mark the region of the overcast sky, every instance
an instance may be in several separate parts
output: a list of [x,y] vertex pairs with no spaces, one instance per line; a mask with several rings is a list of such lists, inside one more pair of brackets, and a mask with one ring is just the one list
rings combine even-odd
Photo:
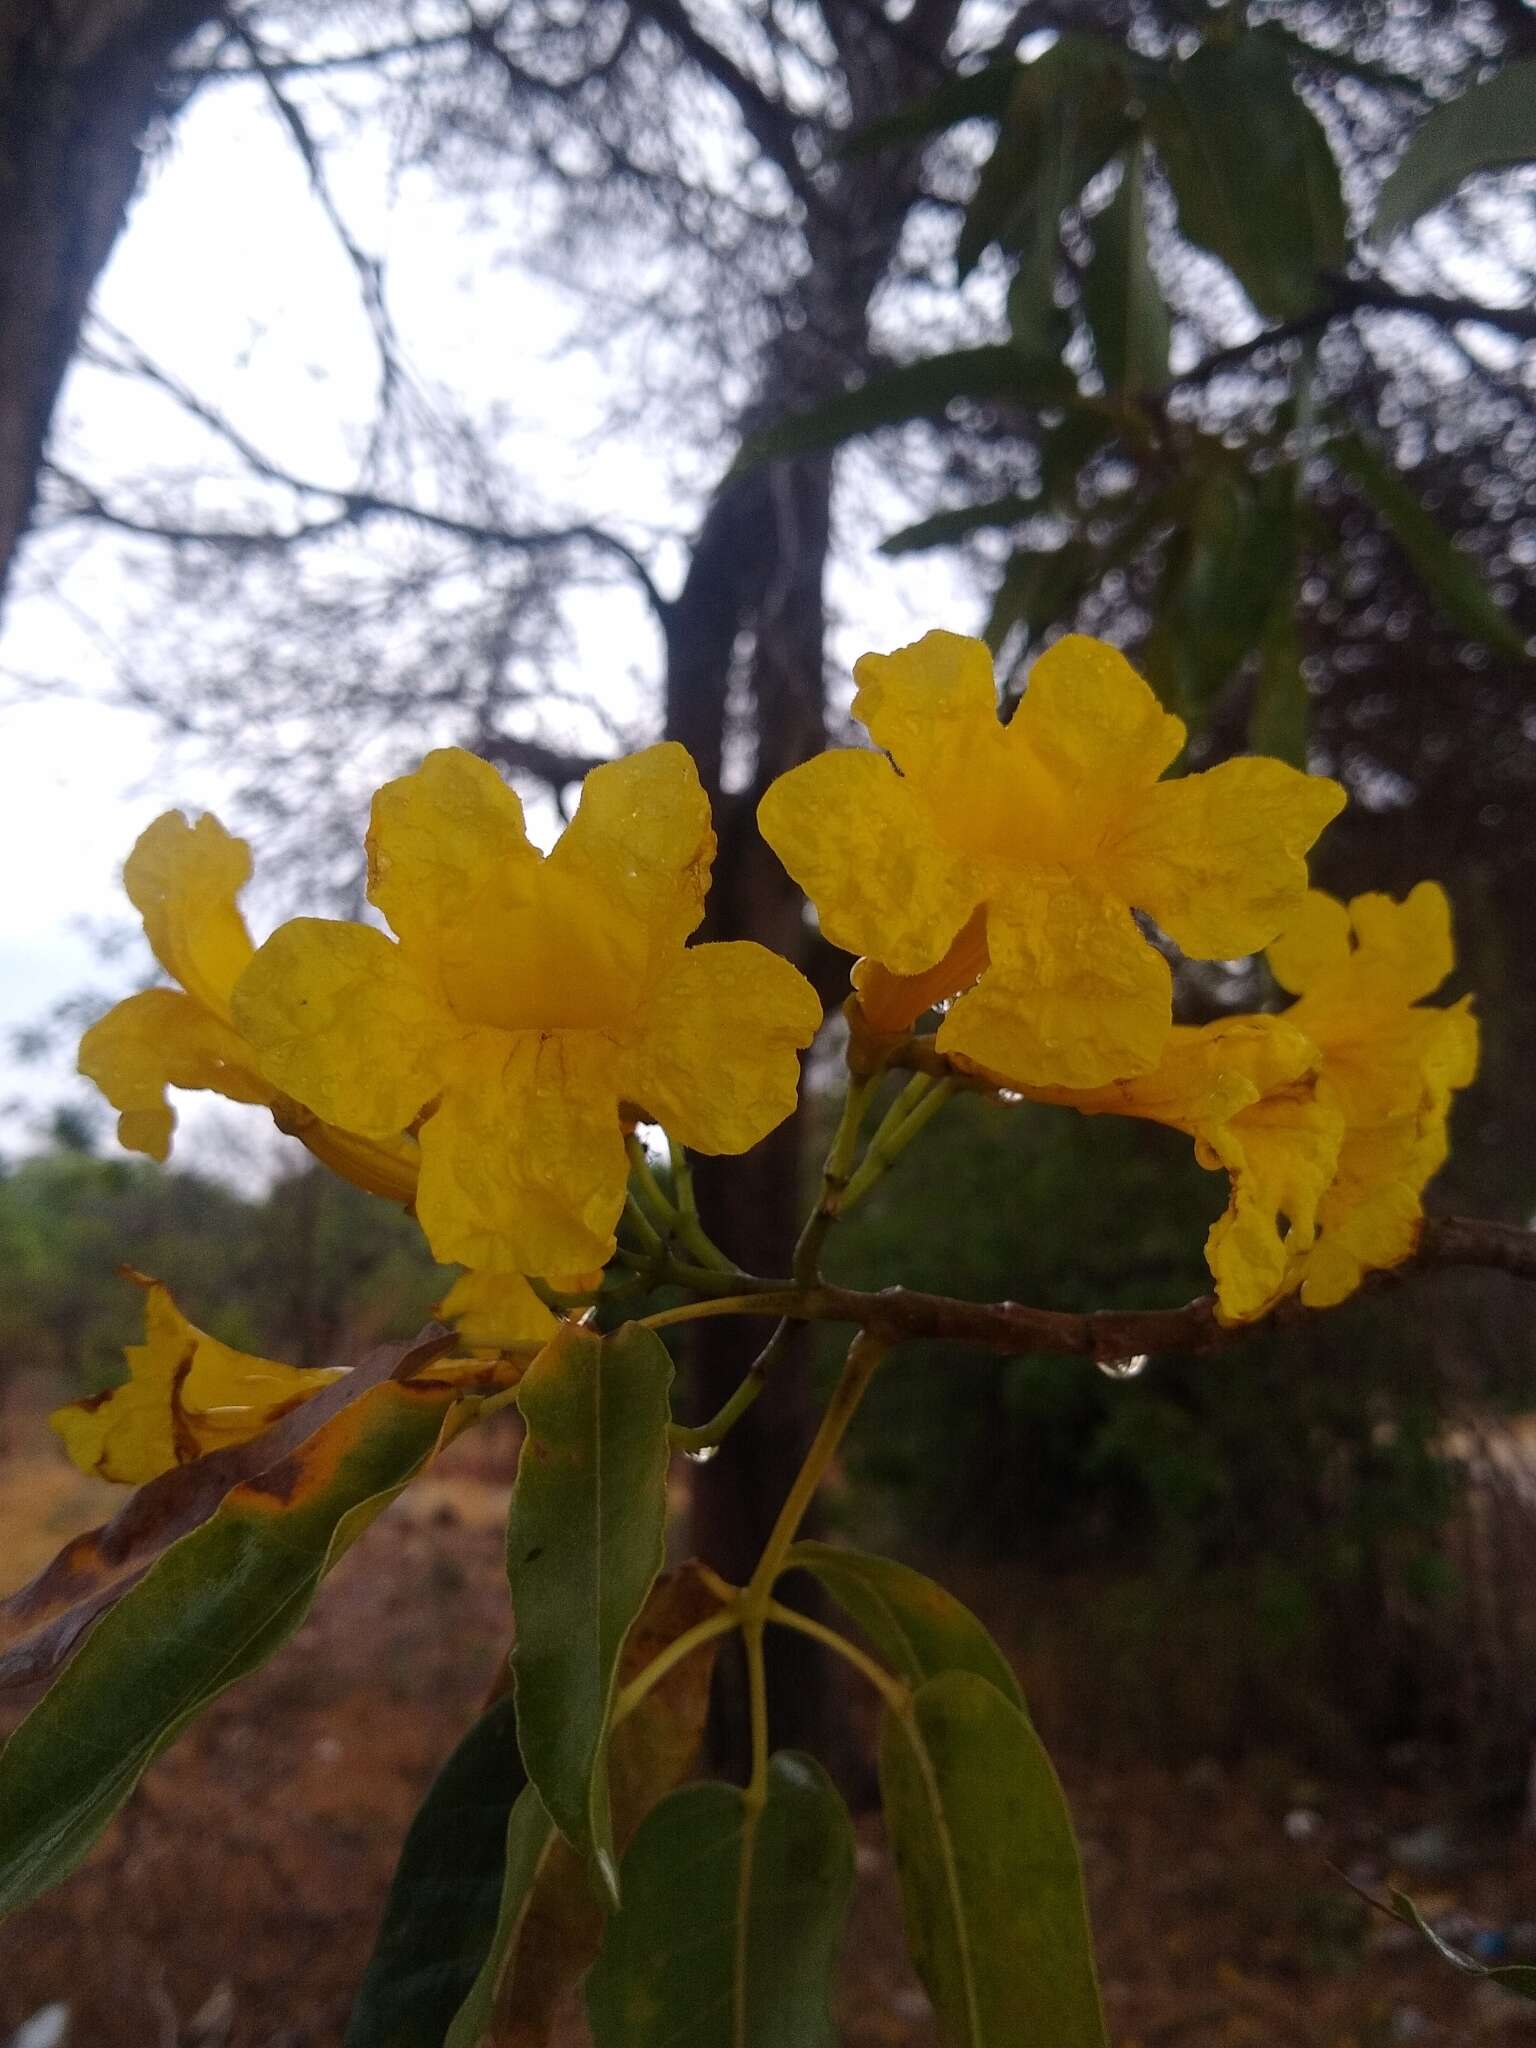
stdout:
[[[251,88],[210,90],[193,103],[153,162],[94,302],[101,317],[231,415],[278,460],[309,476],[343,482],[370,399],[374,362],[352,275],[307,187],[302,164]],[[124,914],[119,867],[137,832],[164,808],[218,808],[219,765],[167,749],[147,715],[114,703],[117,653],[137,595],[110,540],[80,547],[51,542],[34,552],[0,634],[5,744],[0,757],[0,1029],[27,1022],[82,986],[125,992],[148,976],[138,955],[103,963],[87,930]],[[545,496],[646,523],[654,518],[665,467],[653,449],[594,431],[603,411],[604,371],[561,347],[580,309],[513,266],[489,262],[490,237],[421,175],[392,178],[381,148],[364,137],[335,165],[335,185],[356,239],[386,260],[390,306],[423,381],[478,410],[497,408],[510,458]],[[55,443],[68,463],[102,484],[163,462],[197,464],[205,446],[169,404],[88,366],[70,375]],[[897,644],[934,623],[974,629],[974,611],[941,563],[887,564],[868,554],[840,574],[840,657]],[[65,1056],[38,1066],[2,1065],[0,1099],[23,1097],[28,1107],[0,1119],[0,1149],[10,1157],[27,1147],[29,1120],[45,1104],[84,1097]],[[578,657],[624,675],[650,656],[632,608],[617,598],[592,604]],[[209,1164],[206,1120],[192,1116],[179,1157]],[[502,213],[496,242],[517,225]]]

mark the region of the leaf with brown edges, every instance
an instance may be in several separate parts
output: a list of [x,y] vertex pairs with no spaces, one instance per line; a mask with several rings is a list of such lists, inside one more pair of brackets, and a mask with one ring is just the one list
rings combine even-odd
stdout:
[[405,1381],[437,1359],[454,1341],[450,1331],[431,1323],[408,1342],[377,1347],[354,1368],[257,1437],[168,1472],[139,1489],[106,1524],[72,1539],[39,1574],[0,1604],[0,1690],[32,1685],[48,1680],[77,1649],[86,1631],[137,1583],[170,1546],[207,1522],[231,1491],[289,1458],[335,1417],[386,1380]]

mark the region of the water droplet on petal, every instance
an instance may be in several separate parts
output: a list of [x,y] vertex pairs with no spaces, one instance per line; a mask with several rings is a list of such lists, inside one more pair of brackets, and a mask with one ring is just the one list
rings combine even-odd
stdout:
[[1148,1354],[1140,1353],[1112,1359],[1100,1359],[1096,1361],[1100,1372],[1115,1380],[1127,1380],[1135,1378],[1144,1372],[1150,1362]]
[[719,1447],[716,1443],[685,1452],[685,1456],[689,1462],[699,1465],[707,1464],[716,1457]]

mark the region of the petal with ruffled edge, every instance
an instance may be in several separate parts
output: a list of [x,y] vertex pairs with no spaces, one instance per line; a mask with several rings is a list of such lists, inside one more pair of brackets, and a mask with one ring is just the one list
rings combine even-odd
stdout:
[[1232,1178],[1228,1206],[1207,1235],[1206,1252],[1222,1320],[1234,1324],[1263,1314],[1294,1282],[1298,1259],[1314,1244],[1320,1205],[1335,1173],[1344,1129],[1341,1115],[1309,1082],[1299,1082],[1269,1093],[1196,1147],[1202,1165],[1224,1167]]
[[1091,1088],[1153,1068],[1166,1046],[1171,1022],[1171,976],[1167,962],[1142,936],[1122,902],[1071,877],[1015,882],[988,912],[989,967],[976,988],[962,996],[942,1021],[936,1049],[988,1069],[1023,1087]]
[[374,796],[367,839],[369,897],[401,940],[432,955],[444,930],[464,920],[489,886],[503,886],[509,873],[537,871],[541,857],[528,841],[520,799],[487,761],[460,748],[442,748],[428,753],[416,771],[385,784]]
[[851,709],[879,747],[888,752],[902,773],[920,786],[947,789],[977,775],[996,776],[1003,762],[1003,731],[998,718],[998,698],[991,657],[983,641],[935,629],[889,654],[866,653],[853,664],[857,688]]
[[689,751],[676,742],[664,742],[594,768],[585,778],[575,814],[548,858],[551,873],[588,884],[593,898],[606,904],[648,940],[644,973],[681,946],[702,921],[716,843],[708,799]]
[[78,1070],[94,1083],[119,1113],[118,1140],[127,1149],[164,1161],[169,1154],[176,1118],[165,1094],[168,1087],[217,1092],[236,1103],[269,1104],[274,1092],[254,1070],[254,1055],[242,1037],[194,998],[177,990],[154,988],[121,1001],[83,1035],[78,1056]]
[[436,1314],[456,1327],[462,1345],[472,1353],[493,1353],[528,1341],[542,1341],[554,1333],[559,1321],[535,1293],[523,1274],[478,1270],[461,1274],[436,1308]]
[[1436,991],[1454,967],[1450,906],[1444,890],[1437,883],[1426,881],[1417,885],[1401,903],[1382,893],[1372,892],[1352,898],[1348,911],[1356,936],[1355,971],[1372,997],[1410,1004]]
[[402,949],[373,927],[299,918],[279,928],[260,949],[236,987],[234,1007],[237,1026],[255,1049],[263,1073],[280,1089],[329,1122],[368,1138],[391,1137],[408,1127],[440,1088],[449,1051],[463,1033]]
[[1298,995],[1328,980],[1347,967],[1352,954],[1350,916],[1345,904],[1323,891],[1310,889],[1286,920],[1280,932],[1267,949],[1266,958],[1277,982],[1286,990]]
[[983,896],[986,881],[968,860],[934,840],[932,823],[911,787],[878,753],[846,749],[820,755],[780,776],[763,796],[758,811],[759,828],[782,864],[816,907],[825,937],[844,951],[871,956],[900,974],[918,974],[940,960]]
[[217,1341],[188,1322],[162,1284],[131,1274],[147,1291],[145,1342],[125,1349],[130,1377],[122,1385],[57,1410],[49,1419],[72,1461],[83,1471],[117,1483],[137,1485],[214,1450],[246,1441],[340,1376],[337,1369],[304,1369],[242,1353]]
[[1439,1133],[1422,1131],[1415,1120],[1405,1119],[1369,1132],[1350,1132],[1342,1152],[1338,1175],[1321,1208],[1319,1238],[1308,1256],[1301,1285],[1302,1302],[1313,1309],[1334,1306],[1356,1291],[1370,1271],[1394,1269],[1416,1250],[1422,1216],[1421,1190],[1444,1157],[1443,1123]]
[[622,1064],[621,1093],[682,1143],[705,1154],[739,1154],[751,1148],[794,1111],[800,1077],[799,1051],[809,1044],[821,1022],[821,1005],[809,983],[791,964],[755,942],[711,943],[682,952],[646,1004]]
[[1273,941],[1302,902],[1307,883],[1306,855],[1322,829],[1345,806],[1345,791],[1336,783],[1261,757],[1246,757],[1148,789],[1105,841],[1100,870],[1104,883],[1148,914],[1194,959],[1245,955]]
[[1308,1037],[1280,1018],[1265,1014],[1233,1016],[1198,1027],[1173,1026],[1156,1067],[1141,1075],[1117,1080],[1093,1090],[1029,1088],[1030,1099],[1054,1102],[1086,1114],[1120,1114],[1167,1125],[1201,1139],[1271,1092],[1314,1075],[1320,1056]]
[[1009,756],[1030,758],[1046,771],[1056,789],[1071,800],[1074,825],[1090,814],[1095,827],[1121,814],[1134,797],[1152,785],[1178,755],[1187,735],[1182,721],[1164,710],[1153,691],[1116,648],[1083,635],[1067,635],[1046,651],[1032,667],[1025,692],[1007,730]]
[[481,1031],[468,1036],[455,1048],[440,1104],[421,1129],[422,1167],[416,1212],[437,1259],[506,1272],[560,1274],[602,1266],[613,1250],[613,1230],[624,1204],[628,1167],[618,1112],[621,1085],[618,1050],[599,1033],[570,1031],[546,1034]]
[[126,892],[143,919],[146,934],[159,963],[188,993],[227,1021],[232,988],[254,951],[236,900],[252,871],[249,845],[232,835],[210,814],[201,815],[194,826],[178,811],[162,814],[140,835],[122,870]]

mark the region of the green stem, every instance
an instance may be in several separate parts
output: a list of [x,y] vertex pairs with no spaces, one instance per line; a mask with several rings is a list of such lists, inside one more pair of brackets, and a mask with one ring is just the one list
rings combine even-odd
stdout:
[[820,1256],[827,1235],[841,1208],[862,1123],[870,1096],[880,1078],[879,1070],[868,1075],[851,1075],[837,1128],[824,1165],[819,1198],[796,1246],[792,1267],[793,1276],[803,1286],[813,1285],[820,1275]]
[[940,1079],[917,1074],[902,1093],[877,1130],[857,1170],[846,1186],[841,1205],[844,1211],[853,1207],[874,1185],[962,1085],[953,1076]]
[[748,1612],[765,1612],[771,1591],[804,1516],[832,1460],[874,1374],[892,1344],[889,1336],[862,1329],[855,1337],[847,1355],[843,1372],[828,1404],[807,1455],[786,1498],[743,1598]]
[[676,1227],[677,1217],[675,1206],[657,1179],[645,1147],[637,1133],[631,1132],[626,1139],[626,1149],[629,1159],[634,1192],[651,1222],[664,1239]]
[[704,1265],[732,1274],[738,1270],[736,1262],[716,1246],[703,1227],[699,1214],[691,1165],[685,1148],[668,1134],[668,1143],[676,1201],[676,1232],[679,1243]]
[[696,1427],[671,1423],[668,1437],[675,1448],[694,1454],[716,1448],[757,1399],[773,1366],[777,1363],[795,1326],[788,1318],[781,1320],[733,1393],[710,1420]]
[[664,1237],[651,1220],[632,1188],[626,1192],[625,1217],[641,1242],[643,1257],[647,1262],[654,1263],[664,1258],[666,1249]]
[[803,1290],[792,1288],[777,1292],[767,1291],[711,1298],[660,1311],[640,1319],[644,1327],[655,1330],[721,1315],[783,1316],[804,1306]]
[[849,1662],[882,1696],[894,1712],[905,1712],[909,1699],[909,1690],[903,1683],[836,1630],[775,1600],[770,1600],[765,1609],[767,1619],[815,1639]]
[[745,1293],[782,1293],[790,1283],[783,1279],[768,1280],[734,1269],[728,1273],[683,1262],[659,1247],[656,1253],[634,1252],[620,1247],[617,1257],[619,1262],[643,1274],[653,1286],[676,1285],[706,1296],[733,1296]]
[[635,1710],[654,1687],[679,1663],[704,1643],[741,1625],[741,1613],[735,1605],[730,1605],[696,1623],[666,1646],[651,1663],[619,1692],[615,1701],[610,1726],[616,1726]]

